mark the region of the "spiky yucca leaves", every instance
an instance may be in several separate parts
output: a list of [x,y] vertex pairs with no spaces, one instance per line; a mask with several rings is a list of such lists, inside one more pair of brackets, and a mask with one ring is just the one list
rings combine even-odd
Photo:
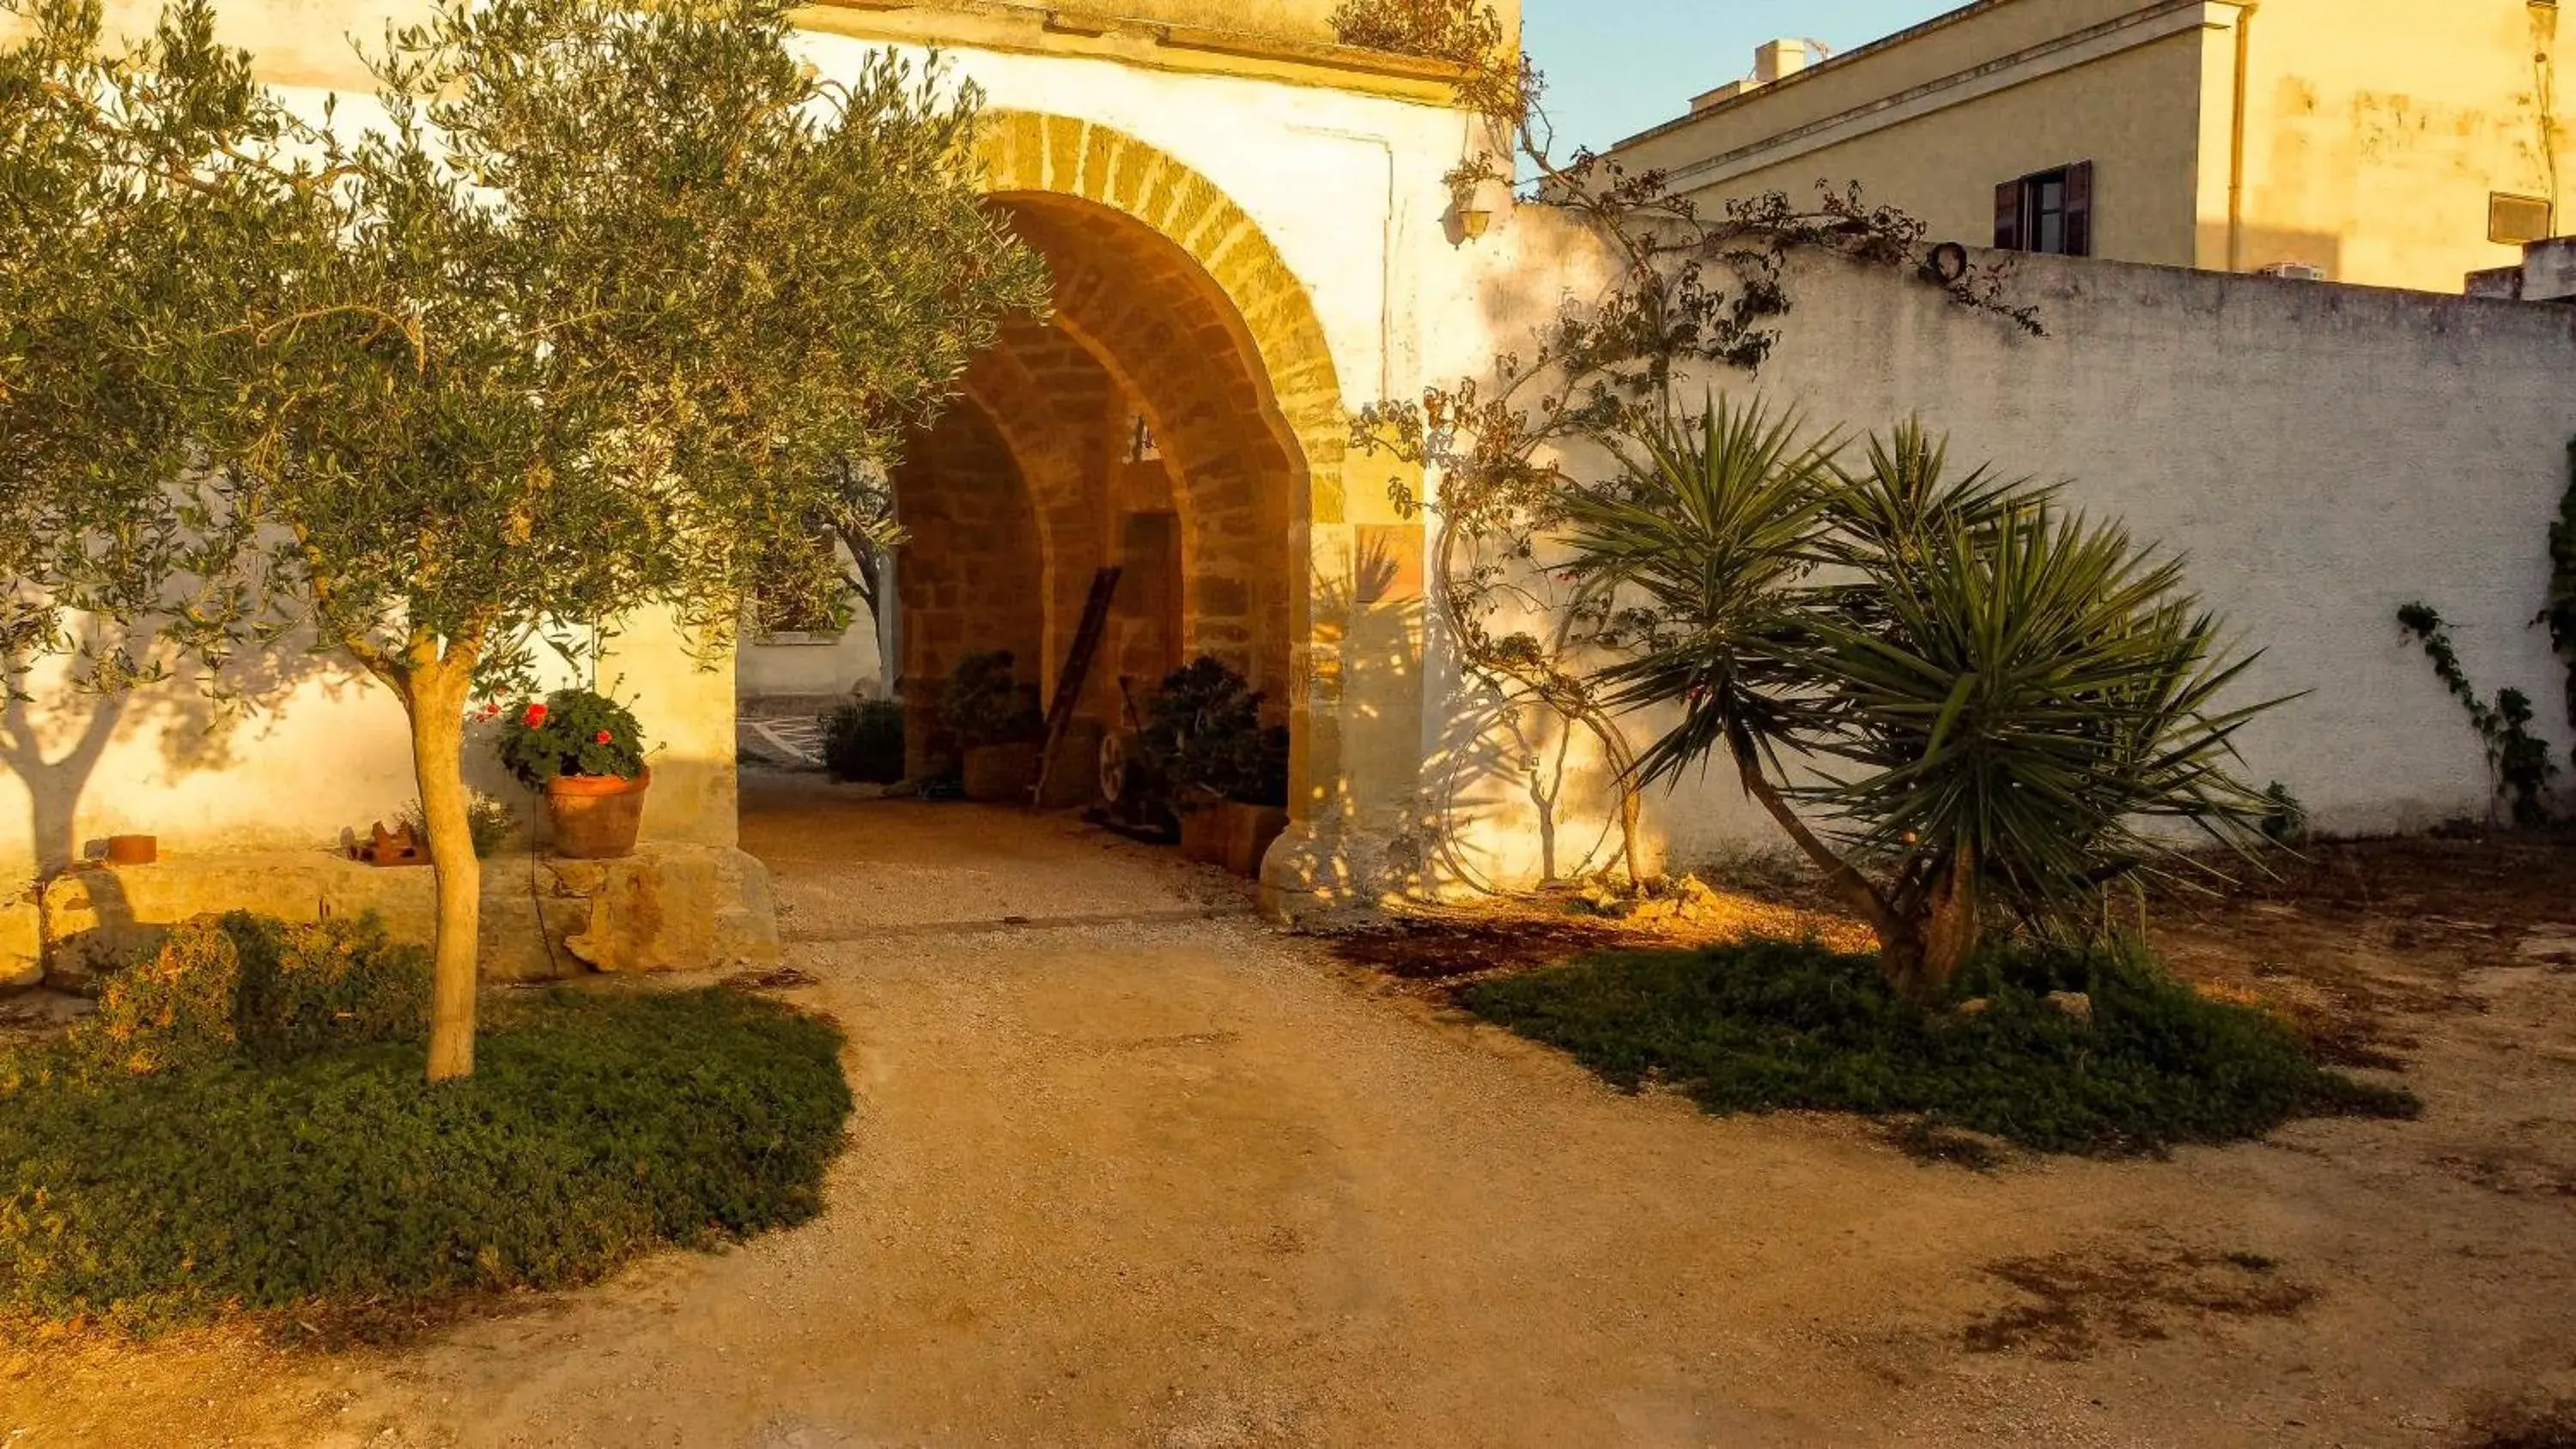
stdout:
[[2025,477],[2007,478],[1982,465],[1963,478],[1949,477],[1946,440],[1931,434],[1918,419],[1907,419],[1885,436],[1873,434],[1865,441],[1866,467],[1846,468],[1837,456],[1833,468],[1836,485],[1826,503],[1834,533],[1827,546],[1838,559],[1865,566],[1875,558],[1921,552],[1926,538],[1954,526],[1981,533],[2015,510],[2043,502],[2057,491]]
[[1785,652],[1795,641],[1805,580],[1827,556],[1828,508],[1836,494],[1832,439],[1804,439],[1797,416],[1713,398],[1697,418],[1665,419],[1621,452],[1619,476],[1607,486],[1568,490],[1563,514],[1569,571],[1581,584],[1584,600],[1607,620],[1606,640],[1630,653],[1599,676],[1608,700],[1621,710],[1674,701],[1682,706],[1682,719],[1638,756],[1636,771],[1642,781],[1670,780],[1723,747],[1742,763],[1764,761],[1797,729],[1802,681]]
[[1819,611],[1797,661],[1814,687],[1834,702],[1829,723],[1805,743],[1857,769],[1793,797],[1831,818],[1845,856],[1875,870],[1884,909],[1900,929],[1884,943],[1892,976],[1918,990],[1944,986],[1977,944],[1982,909],[1993,906],[2042,922],[2080,917],[2108,881],[2176,856],[2174,841],[2156,823],[2185,822],[2224,844],[2250,846],[2260,840],[2265,800],[2231,772],[2234,735],[2268,704],[2224,706],[2220,699],[2253,661],[2230,655],[2219,620],[2184,589],[2181,565],[2138,548],[2124,530],[2033,505],[1980,529],[1955,518],[1867,564],[1869,612]]
[[[1566,509],[1573,570],[1610,624],[1603,639],[1626,652],[1598,677],[1620,707],[1673,706],[1681,717],[1638,761],[1641,777],[1666,780],[1726,749],[1744,786],[1879,933],[1888,974],[1910,992],[1942,990],[1974,949],[1990,908],[2049,924],[2079,920],[2105,883],[2174,855],[2152,822],[2188,822],[2224,842],[2256,841],[2267,802],[2230,773],[2233,735],[2266,705],[2222,707],[2220,697],[2252,661],[2229,658],[2218,620],[2183,589],[2179,563],[2152,557],[2117,527],[2088,525],[2053,508],[2050,489],[1981,469],[1952,479],[1943,443],[1912,422],[1868,443],[1865,467],[1846,468],[1832,442],[1801,442],[1797,419],[1713,400],[1704,417],[1666,421],[1639,438],[1613,483],[1574,491]],[[1821,760],[1838,772],[1821,783],[1793,783],[1784,756]]]

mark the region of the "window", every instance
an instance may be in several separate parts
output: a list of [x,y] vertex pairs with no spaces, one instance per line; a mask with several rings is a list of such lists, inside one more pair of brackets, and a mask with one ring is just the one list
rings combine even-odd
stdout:
[[2093,164],[2085,162],[2003,183],[1996,189],[1995,248],[2072,256],[2092,256]]
[[2548,199],[2492,192],[2490,200],[2489,240],[2497,244],[2520,246],[2551,237],[2554,220],[2552,203]]

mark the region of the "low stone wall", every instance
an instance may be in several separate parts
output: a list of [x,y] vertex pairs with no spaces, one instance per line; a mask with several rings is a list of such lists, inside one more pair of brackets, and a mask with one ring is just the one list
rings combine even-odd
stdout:
[[[649,841],[628,859],[589,862],[509,853],[484,863],[480,953],[486,979],[526,983],[586,974],[699,970],[775,960],[780,950],[775,911],[764,866],[748,854],[728,848]],[[296,921],[376,915],[396,939],[426,945],[435,930],[434,878],[427,867],[376,868],[321,851],[181,857],[147,866],[94,866],[67,872],[0,914],[0,985],[50,984],[76,990],[149,948],[173,925],[196,916],[245,909]]]

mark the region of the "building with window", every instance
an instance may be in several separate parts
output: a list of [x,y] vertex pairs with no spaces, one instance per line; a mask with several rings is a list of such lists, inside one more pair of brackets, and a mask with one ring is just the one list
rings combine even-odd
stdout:
[[2458,292],[2467,273],[2517,265],[2522,244],[2576,228],[2565,214],[2576,118],[2557,75],[2568,54],[2556,0],[1983,0],[1839,57],[1795,40],[1762,46],[1750,76],[1697,97],[1687,115],[1614,147],[1609,155],[1632,171],[1657,169],[1703,204],[1778,189],[1803,199],[1819,180],[1860,182],[1869,196],[1924,217],[1939,237],[2016,249],[2228,271],[2271,270],[2356,283]]

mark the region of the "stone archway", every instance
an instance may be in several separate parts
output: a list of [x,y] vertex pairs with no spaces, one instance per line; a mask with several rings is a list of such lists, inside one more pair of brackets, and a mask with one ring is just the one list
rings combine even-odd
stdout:
[[[906,571],[908,611],[916,587],[934,613],[976,593],[978,574],[1012,568],[1023,596],[980,626],[989,634],[1036,635],[1050,690],[1097,565],[1150,561],[1155,517],[1172,521],[1170,597],[1144,582],[1128,597],[1084,706],[1096,718],[1115,718],[1117,673],[1144,674],[1205,652],[1236,662],[1271,698],[1292,732],[1291,833],[1265,877],[1283,892],[1330,895],[1350,877],[1337,852],[1354,812],[1345,720],[1345,652],[1361,596],[1345,492],[1346,415],[1337,372],[1309,292],[1259,226],[1204,176],[1136,137],[1076,119],[1005,111],[990,118],[980,153],[990,202],[1049,263],[1055,282],[1054,316],[1013,326],[966,377],[966,399],[928,440],[921,464],[907,466],[917,494],[941,491],[940,458],[980,458],[977,440],[998,441],[1023,500],[1017,511],[996,508],[986,483],[1006,471],[983,463],[955,498],[924,502],[922,517],[977,516],[989,557]],[[1418,749],[1418,679],[1411,699],[1372,697],[1366,717],[1398,755]],[[907,674],[935,674],[946,652],[971,646],[951,621],[907,629]],[[1005,555],[1033,535],[1038,560],[1013,566]],[[1396,650],[1419,662],[1418,627]],[[1131,417],[1155,446],[1130,448]]]

